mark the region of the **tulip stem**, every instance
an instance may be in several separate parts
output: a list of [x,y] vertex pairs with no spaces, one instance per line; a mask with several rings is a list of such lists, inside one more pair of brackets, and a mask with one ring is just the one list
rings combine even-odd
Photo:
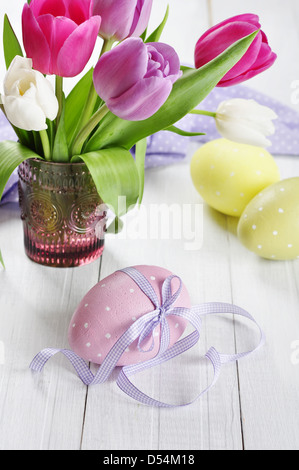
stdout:
[[75,139],[73,144],[72,147],[72,156],[76,155],[80,155],[83,147],[84,143],[89,136],[90,134],[104,117],[109,111],[109,110],[105,104],[99,108],[93,115],[89,120],[87,123],[81,130]]
[[216,118],[216,112],[213,112],[202,110],[195,109],[189,112],[189,114],[205,115],[208,116],[215,118]]
[[62,111],[63,101],[63,77],[56,75],[55,80],[55,91],[56,95],[59,105],[58,113],[56,119],[56,127],[58,128],[59,123]]
[[[98,97],[97,93],[94,86],[93,80],[92,80],[87,98],[82,112],[81,117],[78,123],[75,135],[85,126],[92,115],[94,111]],[[100,57],[106,52],[111,50],[114,40],[104,40],[101,51]]]
[[51,152],[49,140],[48,135],[46,130],[43,130],[39,131],[39,132],[43,149],[44,153],[44,156],[47,161],[51,161]]
[[115,41],[114,39],[104,39],[104,40],[101,51],[100,56],[100,57],[106,52],[110,51]]

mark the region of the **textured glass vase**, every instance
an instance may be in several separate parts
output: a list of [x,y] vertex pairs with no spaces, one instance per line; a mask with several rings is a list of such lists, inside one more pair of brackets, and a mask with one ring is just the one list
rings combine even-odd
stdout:
[[26,161],[19,166],[19,199],[23,223],[25,251],[29,258],[39,264],[55,267],[72,267],[87,264],[99,258],[103,252],[106,215],[105,207],[97,191],[91,176],[85,164],[63,164],[34,159]]

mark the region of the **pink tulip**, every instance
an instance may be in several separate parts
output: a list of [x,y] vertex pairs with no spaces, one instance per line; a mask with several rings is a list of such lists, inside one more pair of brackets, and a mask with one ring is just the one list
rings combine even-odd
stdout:
[[100,35],[105,39],[110,39],[112,38],[119,41],[131,36],[138,37],[145,31],[148,23],[152,7],[153,0],[94,0],[94,14],[102,16],[102,22],[100,31]]
[[24,45],[27,56],[33,60],[33,68],[45,74],[53,74],[65,77],[72,77],[81,73],[88,61],[93,51],[102,19],[98,16],[92,16],[93,0],[32,0],[30,5],[25,4],[23,9],[22,18],[23,40]]
[[108,108],[116,115],[124,120],[139,121],[149,118],[164,104],[171,92],[173,84],[182,74],[178,55],[171,46],[161,43],[145,43],[139,38],[129,38],[101,57],[94,71],[94,82],[95,88],[100,97],[105,101]]
[[[197,42],[195,50],[195,67],[199,68],[208,63],[236,41],[254,32],[261,28],[258,16],[251,14],[243,14],[231,18],[224,21],[208,30]],[[270,47],[266,36],[264,32],[260,31],[247,51],[240,61],[224,76],[217,86],[224,87],[237,84],[249,79],[264,71],[273,65],[277,57]]]

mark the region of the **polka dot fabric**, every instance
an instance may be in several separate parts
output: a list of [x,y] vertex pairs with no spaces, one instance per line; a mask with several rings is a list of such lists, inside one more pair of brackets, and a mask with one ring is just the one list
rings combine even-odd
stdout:
[[[155,308],[151,301],[141,290],[134,281],[123,272],[117,271],[100,282],[89,291],[80,303],[74,314],[70,323],[68,336],[71,349],[83,359],[100,365],[114,344],[136,320],[146,313],[152,312]],[[158,353],[160,341],[160,325],[154,331],[155,344],[151,352],[141,352],[137,346],[138,339],[124,352],[117,365],[121,366],[135,364],[155,357]],[[172,273],[163,268],[152,266],[137,266],[136,268],[146,277],[154,289],[161,303],[161,288],[164,281]],[[182,336],[187,325],[187,321],[176,316],[168,316],[167,320],[170,328],[170,347]],[[191,306],[189,294],[184,284],[181,294],[173,306],[190,308]],[[152,338],[150,337],[142,345],[142,349],[146,351],[151,346]],[[178,289],[179,279],[173,279],[172,284],[173,290]]]

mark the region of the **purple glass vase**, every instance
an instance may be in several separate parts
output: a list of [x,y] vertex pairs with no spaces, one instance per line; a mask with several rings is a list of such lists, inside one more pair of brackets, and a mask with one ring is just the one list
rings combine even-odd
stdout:
[[104,248],[104,239],[106,216],[106,208],[98,193],[92,178],[85,164],[81,163],[70,164],[47,162],[36,159],[24,161],[19,167],[19,201],[23,223],[25,252],[30,259],[40,264],[55,267],[73,267],[88,264],[101,256]]

